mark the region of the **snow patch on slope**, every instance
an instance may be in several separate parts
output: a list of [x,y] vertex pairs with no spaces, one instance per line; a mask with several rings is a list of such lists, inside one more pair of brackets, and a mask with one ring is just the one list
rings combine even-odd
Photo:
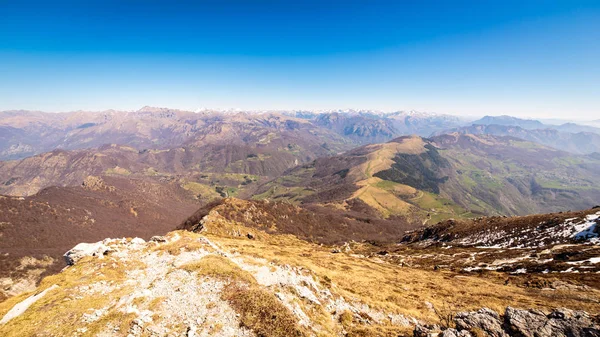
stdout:
[[479,248],[538,248],[550,245],[565,243],[565,240],[586,241],[592,244],[600,244],[598,221],[600,221],[600,211],[594,214],[590,214],[582,219],[575,218],[567,219],[562,223],[554,226],[548,226],[544,223],[540,223],[536,228],[515,228],[507,230],[495,228],[489,228],[461,239],[455,240],[453,243],[461,245],[472,246],[476,246]]

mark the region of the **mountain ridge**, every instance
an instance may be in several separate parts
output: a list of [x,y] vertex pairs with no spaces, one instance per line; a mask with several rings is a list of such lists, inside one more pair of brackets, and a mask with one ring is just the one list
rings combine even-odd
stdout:
[[499,136],[510,136],[552,147],[561,150],[577,154],[587,154],[600,151],[600,134],[589,132],[581,132],[573,133],[560,131],[552,128],[538,129],[527,129],[519,126],[492,124],[471,124],[473,125],[450,129],[433,134],[437,136],[444,134],[457,132],[464,134],[483,134]]
[[429,138],[404,137],[382,144],[366,145],[337,156],[322,158],[289,171],[281,177],[259,187],[256,197],[289,199],[295,202],[343,203],[347,200],[358,198],[385,214],[420,212],[422,217],[435,215],[437,221],[444,217],[455,217],[462,213],[489,214],[522,214],[564,209],[567,204],[574,209],[592,207],[598,192],[593,182],[597,180],[598,170],[596,159],[586,156],[577,156],[515,138],[483,135],[465,135],[456,133]]
[[[599,297],[597,289],[582,285],[563,274],[557,274],[562,283],[540,274],[538,280],[562,286],[551,292],[541,291],[519,274],[511,275],[507,284],[503,275],[491,272],[478,275],[460,274],[442,267],[432,269],[406,264],[424,254],[403,252],[404,264],[398,264],[399,252],[380,250],[384,247],[353,242],[336,249],[302,241],[291,235],[270,234],[258,229],[244,226],[237,221],[206,214],[201,227],[189,227],[194,232],[178,230],[146,241],[139,238],[108,239],[76,247],[65,254],[73,263],[60,273],[43,279],[37,291],[25,293],[0,303],[1,331],[9,336],[70,332],[91,335],[196,334],[228,336],[303,336],[320,335],[401,336],[418,335],[423,331],[441,331],[469,337],[482,333],[503,335],[531,332],[531,328],[517,323],[525,317],[536,324],[549,326],[553,335],[566,337],[568,331],[583,336],[600,328],[593,313],[598,311],[597,302],[588,300]],[[32,318],[43,324],[28,324]],[[194,217],[187,223],[195,223],[198,219]],[[456,306],[449,309],[446,301]]]

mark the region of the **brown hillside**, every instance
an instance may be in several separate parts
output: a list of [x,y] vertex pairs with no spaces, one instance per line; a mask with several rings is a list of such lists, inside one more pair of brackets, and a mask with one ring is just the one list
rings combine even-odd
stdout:
[[80,242],[95,242],[108,237],[139,237],[147,239],[152,236],[168,232],[197,209],[199,204],[191,195],[175,183],[163,183],[149,179],[129,179],[113,177],[86,179],[86,186],[70,187],[53,187],[47,188],[32,196],[23,198],[0,196],[0,249],[3,253],[0,257],[0,277],[3,288],[0,292],[13,293],[35,284],[41,272],[56,272],[66,265],[61,255]]
[[[398,217],[383,219],[375,214],[362,212],[359,201],[355,201],[356,205],[352,205],[354,210],[344,210],[316,205],[298,206],[284,202],[272,202],[265,200],[256,200],[248,201],[232,198],[228,198],[208,204],[200,209],[180,225],[178,229],[184,229],[192,231],[200,231],[204,229],[204,223],[209,224],[207,230],[219,232],[224,230],[235,231],[227,228],[235,226],[258,229],[267,233],[292,234],[301,239],[321,243],[329,244],[353,241],[389,242],[397,242],[404,236],[406,231],[419,225],[404,218]],[[239,235],[247,235],[240,232]]]

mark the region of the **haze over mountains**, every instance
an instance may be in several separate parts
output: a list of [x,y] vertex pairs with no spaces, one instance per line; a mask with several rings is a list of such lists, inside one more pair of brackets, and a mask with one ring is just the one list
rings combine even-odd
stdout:
[[281,199],[305,203],[340,203],[346,207],[347,200],[359,200],[385,218],[391,215],[434,221],[450,217],[494,214],[515,215],[593,207],[598,197],[600,135],[594,127],[569,124],[550,126],[537,121],[504,116],[496,117],[487,116],[466,127],[464,120],[451,116],[412,112],[381,113],[365,111],[232,113],[207,111],[197,113],[163,108],[145,107],[135,112],[106,111],[101,113],[81,112],[53,114],[37,112],[17,111],[1,113],[0,125],[11,132],[4,133],[3,156],[25,158],[0,162],[0,193],[16,196],[32,195],[49,186],[78,186],[86,177],[104,175],[155,178],[176,182],[201,200],[208,201],[216,197],[234,196]]
[[473,121],[470,125],[447,130],[443,132],[458,132],[466,134],[486,134],[504,136],[511,136],[531,141],[566,151],[576,153],[586,154],[600,151],[600,128],[587,125],[580,125],[573,123],[566,123],[559,125],[547,125],[535,120],[525,120],[507,116],[493,117],[487,116],[479,120]]
[[[45,304],[79,312],[73,320],[59,318],[60,330],[71,323],[93,335],[99,331],[128,332],[186,333],[157,317],[148,320],[146,311],[168,316],[189,331],[200,328],[165,303],[197,312],[209,311],[222,326],[205,329],[214,333],[271,336],[303,335],[394,336],[409,334],[415,327],[435,322],[445,296],[463,286],[460,276],[472,287],[506,287],[490,303],[472,291],[464,302],[452,295],[462,311],[491,307],[509,322],[513,304],[550,310],[561,304],[570,308],[598,312],[599,282],[589,275],[598,271],[598,211],[594,206],[600,204],[600,129],[587,125],[570,124],[554,125],[506,116],[484,118],[474,121],[452,116],[413,112],[333,111],[224,112],[204,110],[196,112],[146,107],[136,111],[50,113],[19,111],[0,112],[0,266],[0,314],[5,315],[39,285],[48,290],[50,281],[61,287]],[[256,309],[271,317],[286,317],[285,329],[272,331],[254,323],[236,296],[256,296],[273,307]],[[343,273],[349,271],[377,289],[367,275],[368,269],[397,286],[408,283],[413,290],[386,290],[385,299],[350,281]],[[174,290],[185,279],[186,293],[213,298],[219,313],[189,303]],[[160,292],[134,304],[119,303],[123,284],[138,284],[128,291]],[[59,272],[65,265],[61,255],[80,242],[97,242],[109,237],[130,239],[103,241],[68,253],[74,265],[40,283],[41,277]],[[443,329],[470,336],[483,327],[451,321]],[[32,334],[48,332],[44,328],[22,327],[27,314],[2,327],[13,334],[23,328]],[[87,283],[101,284],[110,301],[95,302],[94,291],[82,290]],[[579,325],[597,328],[584,314],[557,326]],[[140,312],[123,328],[113,318],[125,311]],[[67,291],[78,291],[81,313],[65,302]],[[484,330],[490,335],[526,330],[498,321],[499,331]],[[562,300],[540,292],[537,285],[561,292]],[[269,270],[295,270],[272,282]],[[160,275],[162,291],[155,288],[152,273]],[[83,279],[90,270],[101,271],[88,282]],[[554,317],[546,314],[535,318],[545,324]],[[50,322],[57,317],[41,315],[35,305],[32,311]],[[472,319],[482,314],[471,310],[463,316]],[[305,286],[300,280],[320,280],[313,286]],[[235,311],[241,321],[223,319]],[[201,288],[216,281],[209,295]],[[106,257],[118,270],[106,269]],[[506,296],[517,291],[518,298],[510,301]],[[210,258],[216,269],[202,263]],[[330,267],[340,269],[332,273],[322,271]],[[432,277],[437,283],[423,288]],[[178,228],[175,232],[143,242]]]
[[[288,139],[300,143],[315,137],[326,139],[334,147],[330,151],[346,150],[357,145],[387,141],[399,136],[414,134],[425,137],[451,129],[476,125],[496,125],[518,127],[532,131],[533,135],[521,131],[498,131],[498,127],[490,129],[489,133],[503,133],[507,135],[513,132],[529,140],[544,130],[550,135],[536,136],[547,145],[558,145],[565,141],[574,150],[584,137],[590,137],[592,145],[578,151],[585,153],[597,151],[597,138],[600,128],[570,123],[559,125],[545,125],[538,121],[521,119],[507,116],[493,117],[487,116],[471,123],[466,119],[453,116],[414,112],[401,112],[385,113],[370,111],[333,111],[327,112],[293,111],[267,112],[225,112],[206,110],[195,112],[161,108],[145,107],[137,111],[123,111],[48,113],[33,111],[0,111],[0,138],[0,160],[18,159],[56,149],[67,150],[98,147],[107,144],[117,144],[131,146],[139,150],[148,149],[164,149],[180,146],[200,146],[227,141],[235,145],[257,142],[254,138],[265,136],[269,129],[296,130],[295,135],[288,134],[283,137],[297,137]],[[312,151],[321,156],[326,153],[313,147]],[[313,135],[307,137],[298,132],[307,132]]]

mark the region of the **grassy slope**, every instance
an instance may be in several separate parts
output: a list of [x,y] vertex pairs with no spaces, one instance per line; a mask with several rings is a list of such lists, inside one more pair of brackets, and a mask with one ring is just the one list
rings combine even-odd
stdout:
[[[431,323],[439,323],[439,319],[428,305],[440,309],[447,308],[453,312],[487,307],[500,312],[508,305],[519,308],[536,308],[544,310],[556,307],[564,307],[596,312],[600,311],[598,291],[563,290],[549,291],[505,285],[502,278],[460,275],[449,271],[435,271],[404,267],[375,258],[367,258],[351,254],[331,254],[330,248],[305,242],[288,235],[256,234],[254,241],[227,233],[251,230],[222,224],[217,233],[204,235],[226,252],[234,253],[237,258],[255,262],[260,261],[271,268],[278,266],[300,267],[313,275],[315,281],[349,301],[366,304],[373,310],[409,316]],[[126,287],[107,294],[70,297],[70,291],[102,280],[119,284],[127,279],[125,271],[141,270],[148,267],[135,261],[106,263],[93,258],[88,258],[59,274],[45,279],[38,289],[45,289],[54,284],[60,287],[33,305],[21,316],[0,329],[5,336],[17,336],[48,332],[63,335],[80,326],[83,314],[107,306],[133,290]],[[176,267],[206,277],[214,277],[236,282],[245,282],[249,286],[225,288],[222,295],[240,315],[245,325],[266,336],[284,336],[296,320],[273,295],[274,289],[254,285],[253,277],[215,255],[210,261],[201,260]],[[346,330],[359,329],[363,336],[408,336],[412,328],[373,323],[366,326],[342,313],[337,313]],[[93,335],[109,324],[120,327],[119,335],[126,335],[134,316],[115,311],[110,312],[99,320],[88,325],[88,329],[83,335]],[[177,232],[183,237],[180,241],[155,247],[157,253],[179,255],[182,250],[191,251],[202,248],[201,236],[193,233]],[[330,319],[324,309],[306,300],[299,300],[299,304],[314,322],[318,322],[325,336],[339,331],[338,323]],[[32,294],[27,293],[0,303],[0,315],[4,314],[14,305]],[[279,318],[273,321],[255,320],[261,315]],[[152,305],[141,301],[136,303],[141,309]],[[200,277],[198,283],[206,279]]]
[[[452,200],[432,195],[404,184],[374,176],[379,173],[390,169],[395,163],[395,157],[398,153],[409,155],[419,155],[428,151],[425,147],[426,143],[421,137],[405,137],[391,142],[380,144],[368,145],[346,154],[347,157],[360,157],[364,159],[360,164],[345,166],[344,170],[336,172],[328,177],[339,175],[343,171],[343,178],[333,186],[345,185],[352,189],[351,193],[342,197],[340,193],[332,192],[330,197],[326,201],[341,204],[353,199],[358,199],[379,213],[382,217],[397,216],[419,217],[424,222],[437,221],[449,218],[466,217],[471,216],[468,211],[455,204]],[[303,202],[308,203],[315,202],[315,195],[320,193],[322,189],[334,189],[325,182],[321,183],[318,179],[320,167],[302,166],[262,186],[260,193],[254,195],[253,199],[262,199],[285,200],[295,203]],[[327,163],[317,161],[315,165],[327,166]]]
[[552,150],[538,144],[513,139],[504,143],[493,144],[498,149],[488,155],[481,155],[487,149],[473,148],[449,147],[440,151],[442,155],[450,160],[456,174],[450,177],[449,181],[443,185],[441,195],[451,199],[463,206],[478,213],[489,214],[518,215],[589,208],[593,206],[595,197],[600,196],[600,188],[597,184],[600,178],[600,171],[586,168],[586,165],[598,165],[597,161],[589,157],[577,156]]
[[[533,143],[512,138],[480,135],[444,135],[428,140],[412,137],[405,137],[387,143],[370,145],[355,149],[339,156],[314,162],[312,166],[299,167],[264,186],[255,198],[283,199],[293,202],[324,202],[344,205],[348,200],[359,199],[385,217],[400,215],[420,218],[424,222],[433,223],[450,218],[467,218],[479,215],[519,215],[590,208],[597,204],[600,197],[600,160],[591,156],[581,156],[573,155]],[[336,167],[327,172],[327,167]]]

